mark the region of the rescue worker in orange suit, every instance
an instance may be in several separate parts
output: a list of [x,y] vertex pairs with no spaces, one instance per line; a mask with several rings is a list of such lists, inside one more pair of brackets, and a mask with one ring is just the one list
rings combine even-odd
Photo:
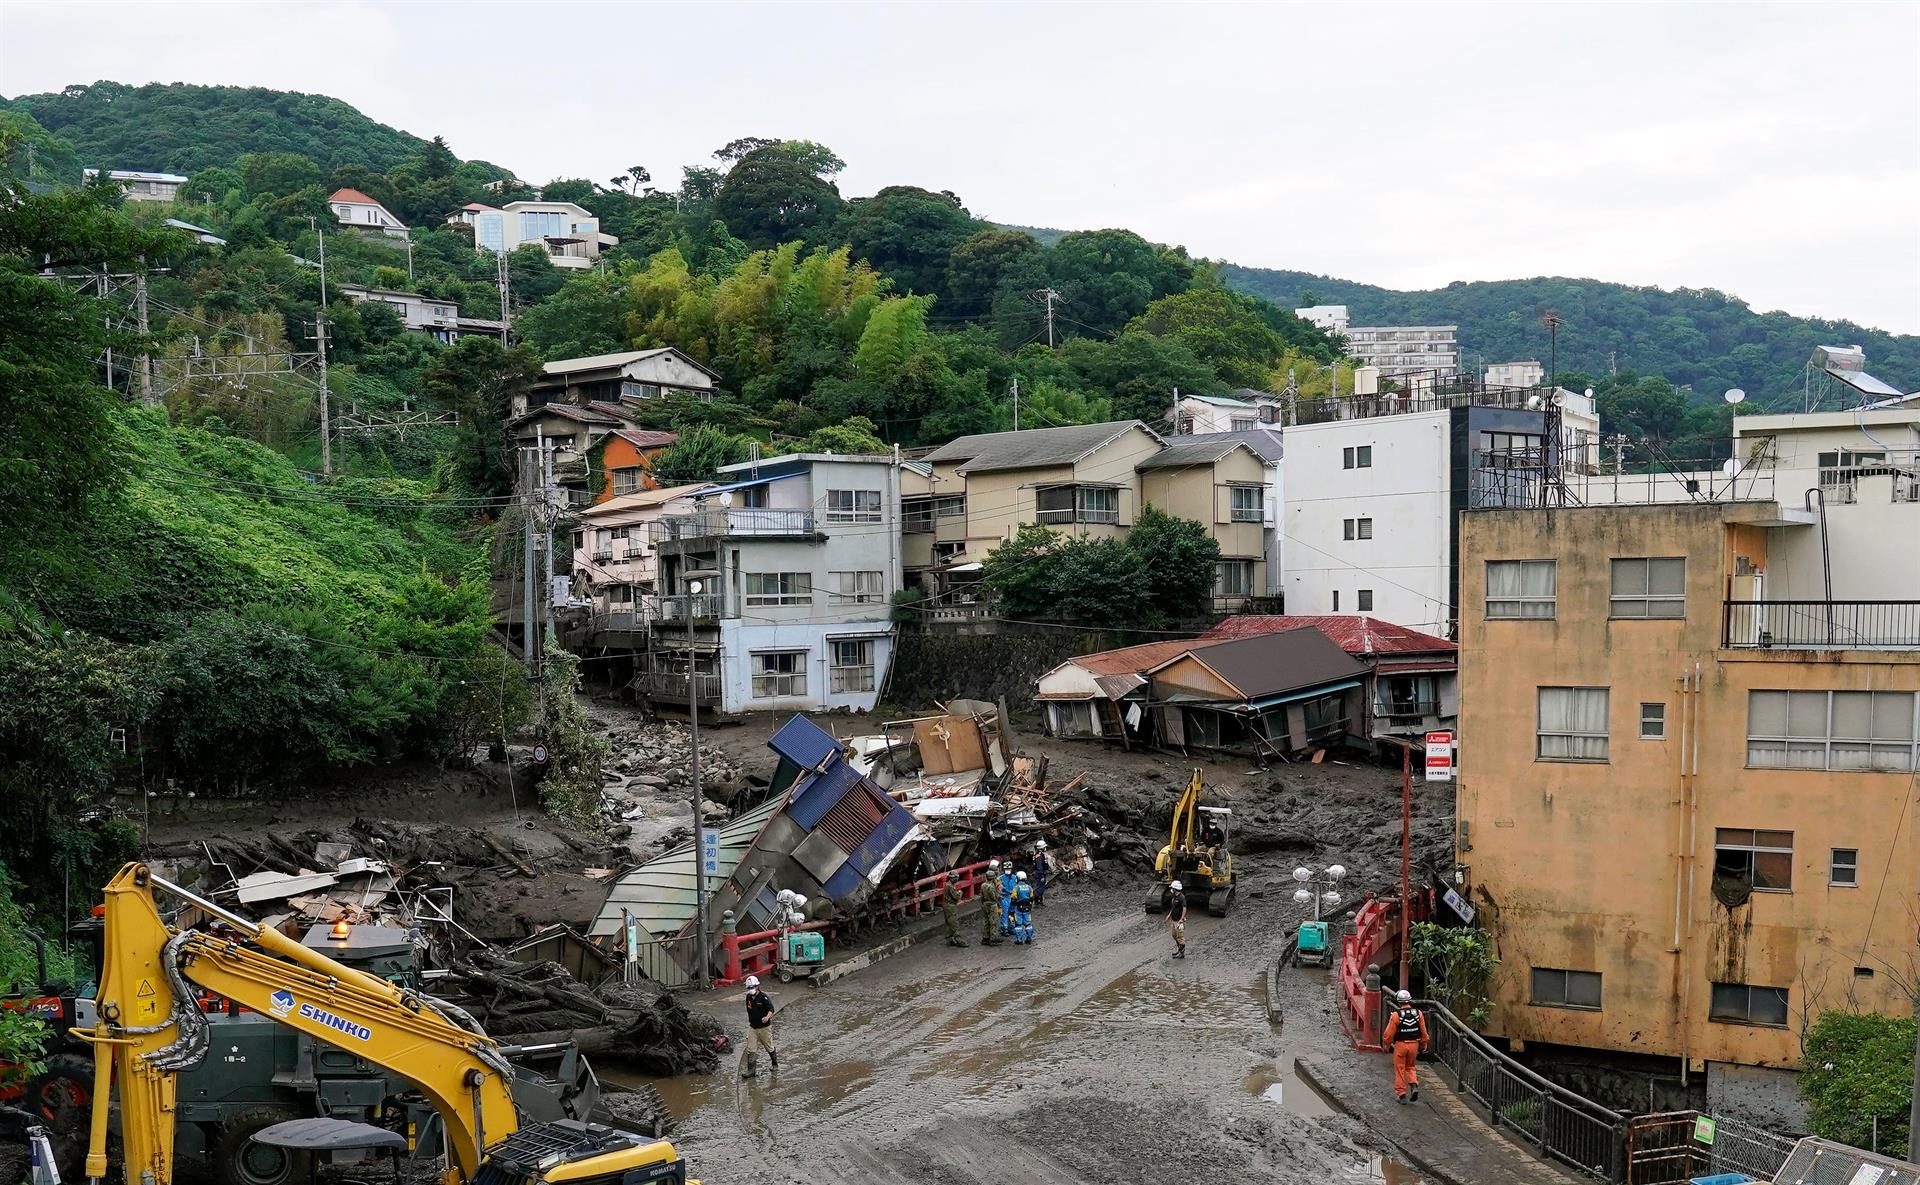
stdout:
[[1426,1050],[1429,1042],[1429,1034],[1424,1014],[1413,1005],[1411,994],[1403,988],[1396,993],[1396,1007],[1389,1022],[1396,1100],[1403,1104],[1418,1101],[1419,1087],[1417,1075],[1417,1060],[1420,1053]]

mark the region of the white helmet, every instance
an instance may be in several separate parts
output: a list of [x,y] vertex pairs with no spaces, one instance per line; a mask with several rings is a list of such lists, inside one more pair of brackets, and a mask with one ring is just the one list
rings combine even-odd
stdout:
[[1395,998],[1398,1003],[1405,1004],[1411,1003],[1412,997],[1409,991],[1405,989],[1401,989],[1396,992]]
[[758,977],[753,975],[748,975],[744,982],[746,988],[750,990],[758,988],[760,983]]
[[1027,875],[1025,871],[1016,872],[1016,880],[1023,882],[1027,880]]
[[1036,840],[1035,846],[1036,850],[1045,850],[1047,845],[1044,839]]
[[1175,880],[1171,882],[1169,887],[1171,891],[1181,891],[1182,889],[1181,881]]
[[998,868],[1001,862],[996,858],[989,860],[989,868]]

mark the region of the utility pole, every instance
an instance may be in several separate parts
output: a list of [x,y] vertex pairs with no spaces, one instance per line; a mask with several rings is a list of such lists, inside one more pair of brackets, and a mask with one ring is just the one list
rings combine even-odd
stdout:
[[1610,377],[1617,377],[1618,372],[1617,365],[1617,351],[1609,350],[1609,373]]
[[1013,378],[1011,388],[1013,412],[1013,430],[1017,432],[1020,428],[1019,403],[1019,383],[1017,373]]
[[136,325],[142,340],[142,351],[139,358],[139,387],[142,406],[147,407],[155,406],[151,357],[145,346],[145,340],[149,330],[149,311],[147,277],[145,266],[145,256],[140,256],[140,270],[136,274],[135,289]]
[[696,913],[698,952],[697,969],[699,985],[704,989],[711,986],[707,908],[707,888],[705,883],[703,794],[698,733],[698,712],[697,671],[694,628],[695,606],[702,584],[697,579],[687,585],[689,592],[686,602],[688,641],[689,718],[691,799],[692,819],[694,830],[694,868],[696,891]]
[[414,280],[414,263],[413,259],[414,245],[410,232],[405,239],[407,255],[407,274],[410,287]]
[[1402,741],[1403,822],[1400,921],[1399,984],[1401,989],[1411,991],[1410,968],[1410,858],[1411,794],[1410,759],[1412,745]]
[[497,285],[501,315],[501,342],[503,349],[509,346],[510,320],[510,274],[507,264],[507,255],[501,251],[497,256]]
[[534,619],[534,568],[532,494],[534,468],[529,450],[523,446],[517,451],[520,461],[520,482],[523,525],[523,590],[522,622],[523,662],[530,678],[535,672]]
[[553,478],[553,450],[550,442],[542,439],[541,457],[542,471],[542,498],[545,535],[542,556],[542,576],[541,587],[545,610],[542,652],[548,640],[556,636],[553,588],[554,564],[554,527],[557,516],[557,503]]
[[1045,302],[1045,322],[1049,350],[1054,349],[1055,343],[1054,302],[1060,298],[1060,294],[1049,286],[1040,293]]
[[1171,409],[1171,435],[1178,435],[1180,431],[1180,395],[1176,385],[1172,388]]
[[320,278],[320,298],[316,314],[316,332],[320,382],[319,401],[322,454],[322,475],[328,478],[332,477],[330,396],[328,377],[326,311],[327,299],[324,235],[313,216],[309,216],[310,225],[315,230],[318,242],[318,258]]

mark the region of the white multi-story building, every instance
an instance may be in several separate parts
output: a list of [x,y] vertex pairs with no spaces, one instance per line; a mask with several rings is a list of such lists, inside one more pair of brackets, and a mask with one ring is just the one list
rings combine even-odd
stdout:
[[1364,613],[1422,631],[1450,636],[1457,617],[1457,517],[1466,508],[1530,503],[1546,473],[1558,476],[1586,463],[1586,446],[1598,435],[1591,400],[1570,391],[1477,391],[1461,395],[1356,397],[1302,404],[1302,422],[1286,429],[1285,532],[1285,610],[1295,614]]
[[1244,432],[1270,427],[1277,428],[1282,418],[1282,401],[1271,393],[1243,387],[1225,396],[1203,395],[1185,395],[1178,402],[1178,422],[1173,429],[1174,435]]
[[[173,202],[176,198],[180,187],[187,182],[188,177],[165,173],[122,170],[110,170],[107,175],[110,180],[119,184],[130,201],[153,202]],[[91,181],[98,177],[99,169],[83,169],[85,180]]]
[[329,197],[328,203],[340,225],[357,230],[383,233],[393,237],[406,237],[409,228],[375,199],[355,189],[342,187]]
[[1347,305],[1320,305],[1294,309],[1295,314],[1328,332],[1346,337],[1349,354],[1358,364],[1376,366],[1384,379],[1401,379],[1409,376],[1450,375],[1460,370],[1461,358],[1457,325],[1395,326],[1352,326]]
[[1490,388],[1509,387],[1534,388],[1542,385],[1546,379],[1544,366],[1537,359],[1491,364],[1486,368],[1484,379],[1485,385]]
[[594,266],[604,249],[619,245],[618,237],[600,231],[598,217],[576,203],[532,200],[511,202],[500,208],[470,205],[450,216],[449,221],[471,222],[476,249],[508,254],[523,244],[536,243],[545,248],[554,267],[585,270]]
[[1293,309],[1295,314],[1329,333],[1340,334],[1346,333],[1350,321],[1348,305],[1317,305],[1309,307]]
[[693,651],[695,693],[700,705],[726,713],[753,711],[871,710],[877,700],[893,651],[892,597],[902,586],[899,464],[893,457],[793,454],[723,467],[727,481],[692,494],[690,511],[655,524],[658,598],[636,687],[649,698],[684,703],[689,692],[688,651]]

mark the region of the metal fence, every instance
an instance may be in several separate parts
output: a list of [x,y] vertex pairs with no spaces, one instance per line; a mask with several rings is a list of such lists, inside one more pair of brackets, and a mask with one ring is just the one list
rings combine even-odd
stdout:
[[1690,1110],[1633,1116],[1626,1125],[1626,1185],[1684,1185],[1698,1177],[1738,1173],[1760,1181],[1772,1181],[1794,1149],[1795,1141],[1732,1118],[1711,1118],[1703,1125],[1701,1112]]
[[1724,603],[1723,643],[1728,648],[1920,648],[1920,601],[1729,600]]
[[1491,1123],[1535,1148],[1542,1156],[1612,1183],[1625,1180],[1625,1117],[1555,1084],[1523,1066],[1471,1031],[1441,1004],[1424,1000],[1419,1005],[1428,1016],[1432,1058],[1452,1072],[1462,1093],[1484,1108]]
[[1797,1141],[1734,1119],[1722,1118],[1716,1120],[1714,1138],[1708,1154],[1708,1170],[1714,1174],[1740,1172],[1761,1181],[1773,1181],[1783,1168],[1794,1150]]

